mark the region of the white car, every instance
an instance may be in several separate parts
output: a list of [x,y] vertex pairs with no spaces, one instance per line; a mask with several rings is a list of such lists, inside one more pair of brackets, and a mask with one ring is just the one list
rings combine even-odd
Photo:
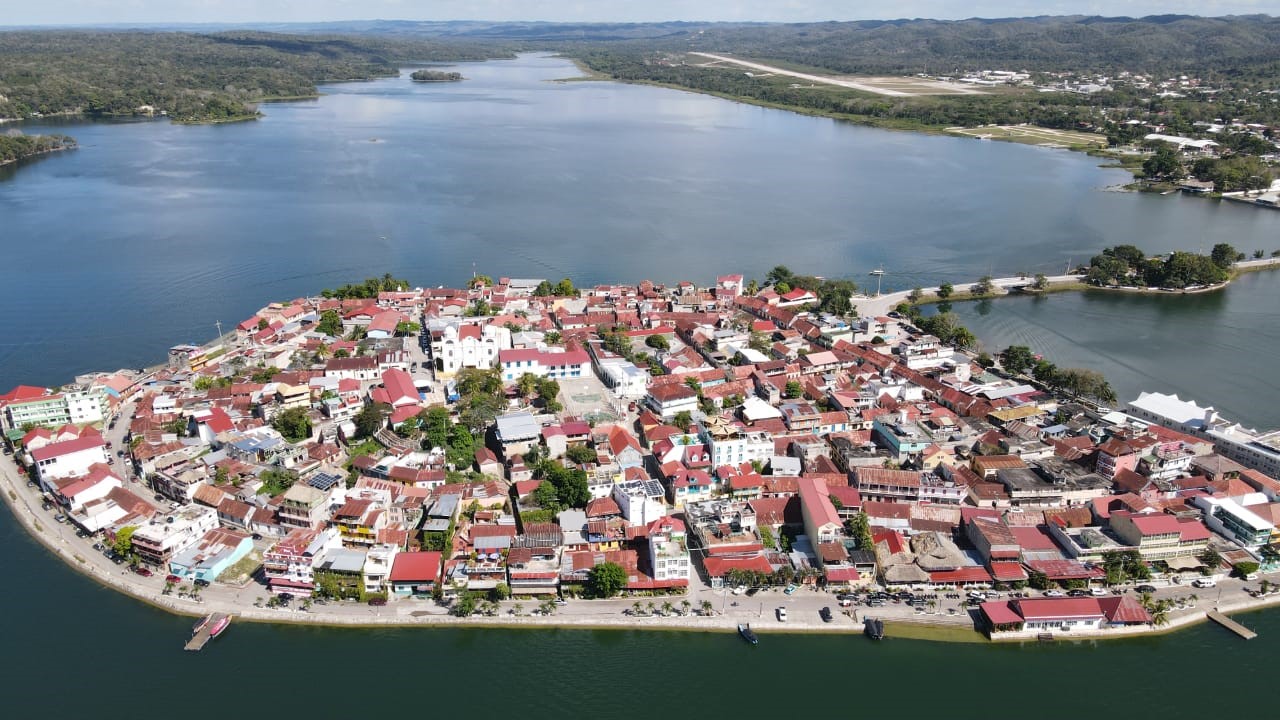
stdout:
[[1054,589],[1043,592],[1045,597],[1054,598],[1059,598],[1066,597],[1066,593],[1061,590]]
[[1210,578],[1199,578],[1191,582],[1192,586],[1198,588],[1212,588],[1216,586],[1216,581]]
[[777,617],[780,622],[785,622],[787,619],[787,611],[785,607],[777,607]]
[[1097,597],[1102,597],[1107,595],[1107,589],[1096,587],[1092,587],[1089,591],[1092,596]]

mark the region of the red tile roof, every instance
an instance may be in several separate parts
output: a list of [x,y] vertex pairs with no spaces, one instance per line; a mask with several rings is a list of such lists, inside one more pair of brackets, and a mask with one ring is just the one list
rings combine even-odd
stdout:
[[439,576],[442,556],[440,552],[403,552],[396,554],[389,578],[392,582],[434,582]]

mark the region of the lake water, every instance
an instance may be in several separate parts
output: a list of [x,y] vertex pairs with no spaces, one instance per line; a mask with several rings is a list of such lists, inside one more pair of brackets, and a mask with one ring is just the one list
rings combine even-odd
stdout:
[[[75,134],[81,147],[0,174],[0,287],[0,385],[63,382],[76,372],[155,363],[172,343],[209,338],[267,303],[389,271],[420,284],[457,284],[474,269],[494,275],[572,277],[576,282],[710,279],[734,270],[758,277],[779,262],[801,272],[859,278],[883,263],[889,288],[1061,267],[1109,245],[1131,242],[1154,252],[1230,241],[1243,251],[1280,245],[1280,214],[1190,199],[1103,192],[1128,177],[1081,155],[1003,144],[879,131],[661,89],[605,83],[550,83],[575,71],[563,60],[529,57],[462,67],[466,83],[418,86],[403,78],[328,87],[319,101],[270,105],[260,122],[184,128],[161,122],[26,127]],[[277,712],[325,718],[342,711],[517,713],[532,718],[649,716],[656,713],[767,718],[795,711],[991,717],[1029,708],[1044,716],[1261,712],[1264,672],[1280,634],[1280,613],[1250,615],[1262,637],[1246,643],[1208,625],[1167,637],[1093,645],[945,645],[895,639],[874,646],[856,637],[766,636],[754,651],[728,634],[553,631],[325,630],[241,624],[199,656],[179,650],[190,624],[98,587],[55,561],[17,527],[5,509],[0,524],[11,586],[0,603],[0,634],[11,654],[0,682],[8,706],[21,715],[145,715],[158,708],[196,718]],[[1223,294],[1178,300],[1067,295],[956,308],[992,346],[1027,341],[1063,364],[1099,365],[1122,390],[1204,388],[1197,398],[1259,423],[1280,422],[1271,375],[1280,274],[1251,275]]]
[[980,718],[1019,716],[1034,708],[1035,717],[1064,718],[1084,715],[1187,717],[1264,716],[1269,702],[1265,676],[1280,638],[1280,613],[1269,611],[1240,616],[1260,637],[1246,642],[1216,626],[1202,625],[1167,636],[1104,642],[1006,645],[930,643],[889,637],[877,645],[858,635],[765,635],[754,649],[733,634],[619,631],[311,628],[238,623],[198,655],[182,651],[192,620],[171,616],[101,587],[66,567],[31,539],[0,502],[0,534],[11,591],[4,594],[0,633],[9,652],[0,684],[11,717],[148,717],[165,713],[191,719],[277,716],[330,718],[348,714],[467,713],[481,718],[515,716],[528,719],[694,717],[780,718],[802,709],[808,716],[846,716]]
[[[218,320],[226,330],[264,304],[389,271],[419,284],[461,284],[474,270],[497,276],[569,277],[578,283],[687,279],[704,282],[731,271],[759,277],[780,262],[799,272],[866,279],[866,271],[884,265],[887,288],[1018,272],[1056,271],[1109,245],[1132,242],[1152,251],[1205,248],[1225,240],[1244,250],[1280,248],[1280,213],[1200,200],[1101,191],[1129,177],[1080,154],[992,142],[882,131],[663,89],[598,82],[550,83],[577,71],[565,60],[527,55],[514,60],[464,65],[465,83],[418,84],[399,78],[326,87],[320,100],[266,105],[260,121],[216,126],[178,126],[162,121],[24,127],[27,132],[64,131],[79,138],[80,149],[0,171],[0,280],[6,303],[0,318],[0,385],[62,383],[78,372],[155,363],[172,344],[212,338]],[[1209,313],[1235,341],[1197,350],[1204,366],[1230,370],[1252,327],[1225,308]],[[1135,305],[1131,322],[1142,327],[1173,311]],[[1267,273],[1249,285],[1274,300],[1280,276]],[[1199,368],[1167,378],[1174,387],[1199,382]],[[1244,298],[1230,303],[1263,312],[1276,307]],[[1256,297],[1233,287],[1230,297]]]

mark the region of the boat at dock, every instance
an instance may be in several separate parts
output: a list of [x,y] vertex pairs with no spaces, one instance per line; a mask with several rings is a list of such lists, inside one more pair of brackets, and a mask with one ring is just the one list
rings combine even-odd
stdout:
[[884,625],[882,620],[875,618],[867,618],[864,622],[864,632],[866,636],[873,640],[881,640],[884,636]]
[[758,638],[757,636],[747,623],[739,623],[737,626],[737,630],[741,637],[754,646],[758,644]]
[[231,622],[231,614],[213,613],[196,624],[193,634],[189,641],[185,644],[184,648],[189,651],[201,651],[209,641],[223,633]]
[[195,623],[192,629],[192,636],[199,634],[213,619],[213,615],[211,614],[205,616]]
[[224,632],[231,622],[231,616],[227,615],[222,617],[214,623],[210,631],[210,638],[216,638],[218,637]]

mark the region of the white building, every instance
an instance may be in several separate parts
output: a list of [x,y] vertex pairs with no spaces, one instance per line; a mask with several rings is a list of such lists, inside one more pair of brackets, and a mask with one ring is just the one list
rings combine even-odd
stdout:
[[598,365],[600,378],[605,385],[611,388],[617,397],[629,399],[638,399],[644,397],[647,391],[651,376],[648,372],[621,358],[606,358],[599,361]]
[[432,354],[439,373],[446,376],[454,375],[465,368],[489,369],[499,366],[499,353],[512,347],[510,331],[503,327],[488,325],[482,328],[477,325],[448,325],[432,343]]
[[666,518],[649,526],[649,558],[654,580],[658,582],[689,581],[691,574],[691,563],[687,545],[685,528],[682,522],[673,518]]
[[547,349],[511,349],[500,351],[499,356],[504,380],[508,382],[516,381],[525,374],[531,374],[537,377],[548,377],[556,380],[581,378],[589,373],[590,359],[587,353],[581,350]]
[[388,582],[395,558],[401,548],[391,544],[380,544],[372,547],[367,551],[363,572],[364,590],[366,594],[382,593],[389,590]]
[[31,451],[32,458],[40,484],[47,493],[54,490],[52,479],[84,476],[88,474],[92,466],[99,463],[109,464],[105,443],[100,436],[89,435],[84,437],[46,445]]
[[666,507],[664,501],[665,491],[661,483],[654,480],[633,480],[614,484],[612,495],[630,526],[646,525],[666,516]]
[[[1255,514],[1240,503],[1233,499],[1207,496],[1192,497],[1193,504],[1204,510],[1204,522],[1212,530],[1250,549],[1256,549],[1268,543],[1276,529],[1274,525]],[[1267,497],[1259,492],[1244,497],[1246,501],[1251,499],[1257,502],[1252,504],[1266,504]]]
[[327,550],[343,547],[338,529],[331,527],[322,530],[310,529],[294,529],[263,554],[264,574],[272,593],[309,594],[314,587],[314,561]]
[[713,466],[732,465],[755,461],[765,463],[773,456],[775,449],[772,435],[766,431],[745,429],[736,425],[711,421],[701,429],[700,438],[711,450]]
[[1222,419],[1212,407],[1200,407],[1195,402],[1181,400],[1176,394],[1143,393],[1129,405],[1129,414],[1141,420],[1173,429],[1213,442],[1218,453],[1241,464],[1273,477],[1280,476],[1280,431],[1260,433]]
[[156,566],[166,566],[173,556],[198,542],[210,531],[219,527],[217,511],[211,507],[193,504],[183,507],[171,514],[154,516],[148,523],[137,528],[132,537],[132,548],[142,561]]

